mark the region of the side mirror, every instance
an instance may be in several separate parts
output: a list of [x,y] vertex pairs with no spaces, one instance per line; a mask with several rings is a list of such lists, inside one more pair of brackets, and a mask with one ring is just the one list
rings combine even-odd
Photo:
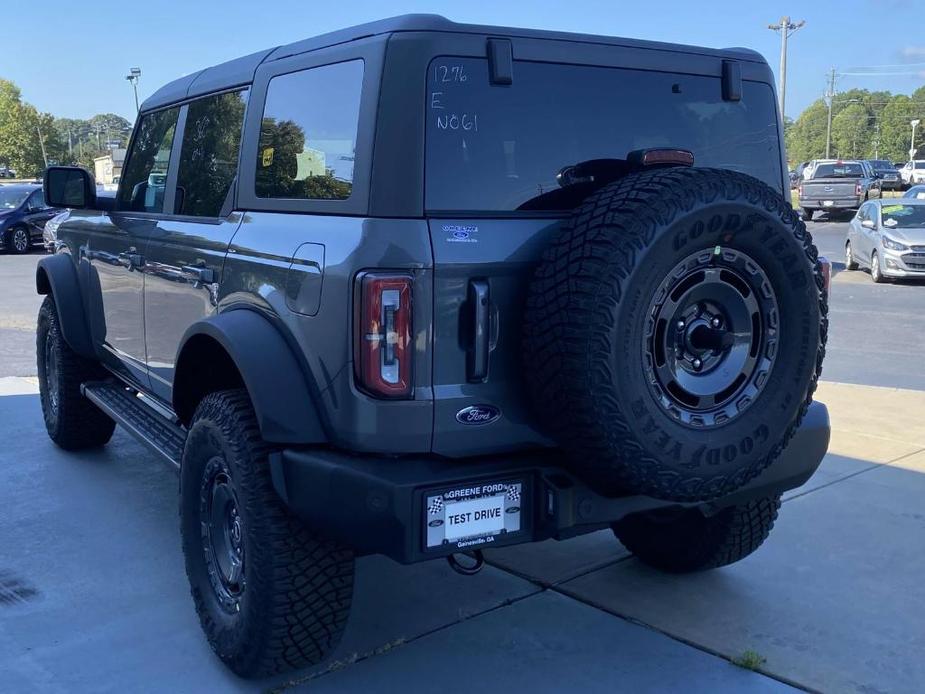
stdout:
[[876,229],[876,225],[874,221],[870,219],[866,219],[861,222],[861,226],[865,228],[872,229]]
[[44,195],[47,206],[59,208],[86,209],[96,207],[96,185],[93,176],[83,168],[77,167],[66,167],[52,166],[46,170],[43,182]]

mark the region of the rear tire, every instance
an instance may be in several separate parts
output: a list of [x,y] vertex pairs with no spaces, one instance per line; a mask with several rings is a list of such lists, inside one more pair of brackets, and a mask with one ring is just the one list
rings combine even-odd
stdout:
[[803,222],[809,222],[813,220],[814,211],[810,209],[800,209],[800,216]]
[[245,678],[267,675],[321,661],[337,645],[344,630],[352,599],[354,560],[351,550],[308,529],[287,510],[273,488],[268,460],[269,446],[262,441],[253,408],[245,390],[230,390],[208,394],[198,406],[192,420],[182,458],[180,493],[181,532],[187,573],[195,606],[203,629],[213,650],[232,671]]
[[77,450],[105,445],[111,439],[116,423],[81,394],[80,387],[82,383],[105,378],[107,374],[99,364],[77,355],[64,340],[60,330],[58,314],[53,298],[49,295],[45,298],[39,311],[37,331],[37,364],[42,412],[49,437],[60,447],[67,450]]
[[659,570],[675,573],[686,573],[716,568],[734,563],[753,553],[767,538],[777,517],[780,506],[780,496],[753,500],[741,505],[729,507],[708,518],[697,508],[682,511],[641,514],[631,515],[613,526],[613,531],[620,542],[641,561]]

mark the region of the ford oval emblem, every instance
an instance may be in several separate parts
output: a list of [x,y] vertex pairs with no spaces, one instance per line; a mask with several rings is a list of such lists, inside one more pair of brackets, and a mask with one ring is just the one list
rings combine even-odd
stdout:
[[481,404],[479,405],[471,405],[459,411],[456,415],[456,420],[462,424],[467,425],[480,425],[489,424],[500,418],[501,414],[500,409],[494,406]]

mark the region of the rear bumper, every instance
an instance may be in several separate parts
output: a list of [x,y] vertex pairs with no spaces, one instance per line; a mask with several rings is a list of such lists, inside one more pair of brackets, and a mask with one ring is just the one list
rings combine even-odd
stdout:
[[[820,198],[816,199],[799,199],[800,207],[805,210],[858,209],[863,201],[855,197],[847,198],[824,199]],[[832,204],[824,206],[823,202],[831,202]]]
[[[606,497],[598,494],[556,463],[562,454],[544,452],[454,461],[428,457],[412,458],[358,457],[327,450],[287,450],[271,455],[270,462],[274,487],[286,505],[308,525],[354,548],[359,554],[382,554],[402,563],[413,563],[464,551],[454,543],[425,549],[425,490],[513,478],[524,481],[522,527],[514,536],[497,536],[490,546],[496,547],[550,539],[563,539],[606,527],[631,513],[681,505],[644,496]],[[715,509],[738,504],[753,498],[775,495],[804,484],[818,468],[827,450],[830,433],[828,411],[822,403],[813,403],[789,445],[774,464],[740,490],[705,506]]]

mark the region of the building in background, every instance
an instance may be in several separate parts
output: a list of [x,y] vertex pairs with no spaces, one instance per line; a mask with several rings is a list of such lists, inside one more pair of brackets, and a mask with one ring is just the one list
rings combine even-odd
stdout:
[[126,152],[125,148],[112,148],[110,153],[94,159],[94,173],[97,183],[106,185],[113,184],[121,174]]

